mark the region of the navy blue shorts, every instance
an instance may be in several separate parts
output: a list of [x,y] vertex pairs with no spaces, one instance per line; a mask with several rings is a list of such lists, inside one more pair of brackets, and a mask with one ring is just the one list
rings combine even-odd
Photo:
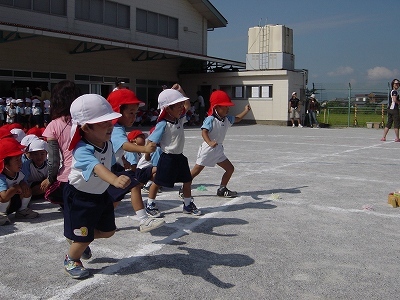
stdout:
[[136,177],[136,178],[140,183],[145,184],[150,180],[151,180],[152,176],[152,172],[153,166],[149,166],[142,169],[136,169],[135,173]]
[[107,192],[108,192],[110,196],[112,201],[115,202],[121,201],[125,196],[126,194],[131,192],[131,189],[140,184],[138,180],[136,178],[135,172],[130,170],[128,171],[123,170],[123,171],[116,172],[112,169],[113,173],[118,176],[123,175],[127,176],[131,179],[131,183],[128,187],[124,189],[120,188],[116,188],[115,186],[111,185],[108,187]]
[[157,185],[170,188],[174,187],[174,184],[180,182],[184,183],[192,181],[192,178],[188,162],[187,157],[182,154],[170,154],[162,153],[157,166],[157,170],[154,181]]
[[64,188],[64,236],[71,240],[79,242],[92,242],[94,239],[94,233],[95,229],[104,232],[110,232],[116,230],[114,210],[113,204],[107,191],[102,194],[90,194],[78,190],[70,184],[66,184]]

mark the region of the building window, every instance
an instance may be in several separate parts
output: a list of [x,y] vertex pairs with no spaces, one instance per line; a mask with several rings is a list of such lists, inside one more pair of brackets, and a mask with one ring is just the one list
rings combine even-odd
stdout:
[[55,15],[67,16],[66,12],[67,0],[0,0],[0,5],[23,9],[27,10],[31,10],[37,12]]
[[166,37],[176,39],[178,38],[178,19],[164,15],[144,10],[140,9],[136,9],[136,30],[142,32]]
[[261,85],[259,86],[246,86],[246,94],[248,98],[272,98],[272,94],[273,88],[272,90],[272,85]]
[[116,27],[130,29],[130,6],[120,4],[115,2],[103,0],[75,0],[75,15],[76,19],[102,24],[108,25]]

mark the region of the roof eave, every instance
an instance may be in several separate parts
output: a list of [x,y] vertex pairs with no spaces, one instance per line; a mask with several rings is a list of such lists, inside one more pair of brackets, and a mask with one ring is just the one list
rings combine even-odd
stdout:
[[199,13],[207,19],[207,28],[210,29],[216,28],[225,27],[227,26],[228,22],[216,8],[212,5],[210,1],[206,0],[188,0]]

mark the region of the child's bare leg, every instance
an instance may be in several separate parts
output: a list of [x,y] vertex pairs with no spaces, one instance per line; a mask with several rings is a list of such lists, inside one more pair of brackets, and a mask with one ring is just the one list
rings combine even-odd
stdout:
[[188,198],[190,199],[191,197],[191,182],[187,182],[183,184],[183,194],[185,199]]
[[68,256],[70,259],[78,261],[81,257],[87,247],[89,246],[90,242],[73,242],[70,246],[69,253],[68,251]]
[[148,198],[149,197],[151,199],[155,199],[159,188],[159,186],[153,182],[150,187],[149,192]]
[[219,166],[225,170],[225,172],[222,177],[221,182],[221,186],[226,186],[228,183],[234,171],[234,167],[230,161],[228,160],[230,159],[226,159],[226,160],[220,163],[218,163]]
[[204,168],[205,167],[197,164],[192,168],[191,173],[192,179],[194,179],[197,175],[201,174],[200,173]]
[[141,185],[138,185],[131,189],[131,202],[133,209],[137,212],[142,209],[144,209],[144,206],[141,194]]
[[109,238],[114,235],[115,231],[116,230],[106,232],[97,230],[96,228],[94,232],[94,237],[95,239],[104,238]]

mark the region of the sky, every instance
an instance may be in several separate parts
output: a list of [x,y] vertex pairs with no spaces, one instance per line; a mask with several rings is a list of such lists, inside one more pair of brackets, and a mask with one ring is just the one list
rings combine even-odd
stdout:
[[388,92],[388,82],[400,77],[400,40],[399,36],[400,22],[399,6],[400,0],[336,0],[332,1],[316,0],[209,0],[228,22],[227,27],[208,32],[208,55],[211,56],[245,62],[248,42],[248,28],[270,24],[285,25],[293,30],[293,50],[295,57],[295,69],[308,69],[308,88],[316,87],[320,89],[319,93],[320,98],[341,97],[348,97],[349,91],[353,93]]

